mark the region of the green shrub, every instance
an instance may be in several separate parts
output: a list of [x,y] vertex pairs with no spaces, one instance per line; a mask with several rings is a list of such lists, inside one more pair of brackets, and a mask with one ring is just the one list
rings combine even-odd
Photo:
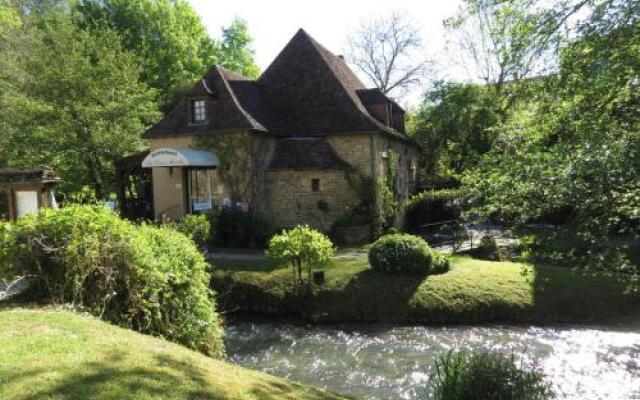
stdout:
[[424,203],[428,203],[436,201],[445,200],[450,200],[461,197],[464,192],[460,189],[441,189],[439,190],[426,190],[415,194],[409,197],[405,203],[404,208],[408,210],[414,207],[419,204]]
[[449,255],[441,253],[436,251],[432,251],[433,258],[431,272],[433,274],[440,274],[448,272],[450,268],[450,259]]
[[203,247],[211,238],[211,221],[209,216],[202,214],[189,214],[179,220],[170,222],[168,225],[172,227],[179,232],[180,232],[191,238],[199,247]]
[[118,325],[166,338],[199,350],[212,356],[220,356],[223,352],[222,337],[209,284],[205,260],[190,238],[172,229],[147,225],[139,226],[123,220],[104,207],[74,205],[58,210],[44,210],[39,214],[22,218],[2,231],[0,239],[5,250],[0,255],[0,267],[12,273],[31,277],[29,293],[36,299],[59,304],[68,303]]
[[214,232],[213,239],[213,244],[220,247],[251,248],[266,248],[270,239],[277,231],[270,222],[258,215],[248,213],[236,208],[227,208],[221,210],[214,216],[213,221]]
[[330,239],[320,232],[305,226],[298,226],[292,229],[283,231],[282,233],[273,237],[270,241],[266,254],[268,258],[291,265],[293,269],[294,283],[296,288],[302,287],[304,283],[302,275],[303,269],[306,269],[308,274],[307,284],[310,289],[312,282],[312,269],[321,265],[327,262],[331,256],[335,254],[335,249]]
[[432,377],[431,384],[435,390],[434,400],[540,400],[553,398],[554,396],[549,384],[544,381],[544,376],[536,367],[526,368],[515,363],[513,355],[509,356],[499,353],[483,353],[470,355],[464,352],[456,354],[449,352],[446,357],[442,357],[436,364],[436,374]]
[[391,234],[379,238],[371,247],[369,251],[369,262],[374,270],[388,273],[405,275],[420,274],[428,274],[432,266],[433,255],[431,250],[427,243],[421,238],[413,235],[403,234]]

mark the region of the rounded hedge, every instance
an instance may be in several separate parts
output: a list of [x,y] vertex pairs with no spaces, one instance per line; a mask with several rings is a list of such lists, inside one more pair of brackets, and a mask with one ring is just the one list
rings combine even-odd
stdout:
[[369,262],[373,269],[382,272],[403,275],[428,274],[431,270],[433,259],[433,255],[432,251],[426,242],[421,238],[413,235],[405,234],[391,234],[379,238],[371,247],[369,251]]
[[72,205],[59,210],[44,210],[36,215],[21,218],[15,223],[4,226],[0,231],[0,275],[12,274],[30,277],[29,294],[35,299],[48,301],[55,304],[67,303],[118,325],[169,339],[216,357],[223,355],[222,330],[219,324],[204,258],[190,238],[172,228],[147,225],[137,225],[121,219],[105,207]]

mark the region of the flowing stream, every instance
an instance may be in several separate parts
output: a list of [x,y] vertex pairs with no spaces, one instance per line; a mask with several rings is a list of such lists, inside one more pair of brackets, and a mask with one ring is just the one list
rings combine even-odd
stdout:
[[498,350],[515,354],[519,361],[526,364],[537,363],[552,383],[558,398],[587,400],[604,399],[640,399],[640,325],[625,329],[594,327],[557,326],[553,327],[479,326],[435,327],[404,327],[377,325],[302,326],[285,323],[258,322],[238,322],[227,327],[227,351],[231,360],[240,365],[301,382],[322,387],[332,391],[365,399],[428,399],[431,392],[429,382],[435,360],[452,349],[467,349],[471,351]]

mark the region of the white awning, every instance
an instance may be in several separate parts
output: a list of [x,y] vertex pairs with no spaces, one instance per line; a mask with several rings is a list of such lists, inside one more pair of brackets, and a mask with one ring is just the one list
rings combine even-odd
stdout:
[[210,151],[184,148],[162,148],[151,151],[143,161],[142,168],[167,167],[182,167],[186,166],[201,167],[217,167],[219,164],[219,160],[216,154]]

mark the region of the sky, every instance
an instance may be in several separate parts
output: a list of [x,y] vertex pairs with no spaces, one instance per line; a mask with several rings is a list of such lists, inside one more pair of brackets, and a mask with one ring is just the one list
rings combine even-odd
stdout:
[[[199,15],[212,36],[218,38],[222,27],[230,24],[235,17],[240,17],[247,22],[249,30],[255,41],[254,48],[258,64],[263,71],[278,54],[299,28],[305,29],[309,34],[335,54],[342,54],[346,51],[347,37],[364,20],[389,13],[395,10],[406,13],[420,29],[428,56],[436,62],[432,78],[459,80],[467,80],[471,78],[454,56],[454,47],[443,26],[443,20],[454,15],[461,0],[321,0],[317,1],[291,0],[235,0],[223,2],[208,0],[188,0]],[[403,101],[408,107],[420,103],[425,87],[414,89]]]

